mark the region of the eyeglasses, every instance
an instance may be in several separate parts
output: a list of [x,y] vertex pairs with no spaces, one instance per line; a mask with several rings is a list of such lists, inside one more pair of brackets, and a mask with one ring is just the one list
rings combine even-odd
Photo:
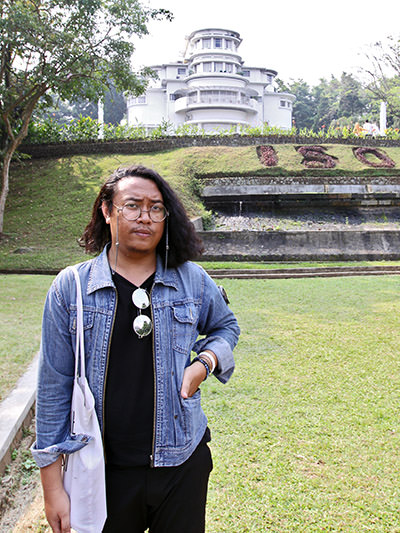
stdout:
[[150,218],[152,222],[160,222],[164,221],[169,214],[166,208],[161,204],[156,204],[152,206],[149,210],[143,210],[140,206],[133,202],[128,202],[122,206],[118,206],[113,204],[116,208],[119,214],[121,212],[124,218],[129,221],[134,221],[138,219],[143,213],[148,213]]
[[142,338],[150,334],[152,330],[152,323],[151,319],[147,316],[141,314],[141,310],[149,307],[150,303],[149,295],[145,289],[139,288],[132,293],[132,299],[133,303],[139,310],[139,315],[134,319],[133,324],[133,328],[138,337]]

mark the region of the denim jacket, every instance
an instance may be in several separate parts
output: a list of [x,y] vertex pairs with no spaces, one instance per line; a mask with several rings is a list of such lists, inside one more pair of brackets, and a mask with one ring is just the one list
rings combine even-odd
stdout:
[[[224,301],[215,283],[200,266],[188,261],[176,269],[164,269],[159,257],[151,296],[151,303],[154,332],[153,349],[155,376],[155,405],[152,466],[176,466],[187,460],[199,443],[207,427],[207,420],[200,404],[200,389],[189,399],[183,399],[180,394],[184,370],[190,363],[191,350],[197,353],[205,349],[211,349],[218,356],[218,367],[214,375],[224,384],[234,371],[233,349],[237,342],[240,331],[235,317]],[[54,462],[60,454],[73,453],[88,444],[87,435],[70,435],[70,406],[73,382],[76,322],[76,286],[72,271],[67,268],[57,276],[48,292],[43,317],[36,410],[37,439],[31,449],[39,468]],[[95,399],[96,411],[103,433],[105,389],[110,345],[117,302],[117,293],[112,279],[105,248],[99,256],[77,266],[81,280],[83,297],[86,374]]]

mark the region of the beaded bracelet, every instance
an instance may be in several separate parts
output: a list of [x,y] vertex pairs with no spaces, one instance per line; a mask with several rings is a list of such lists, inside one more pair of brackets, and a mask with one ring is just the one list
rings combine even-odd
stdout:
[[212,365],[210,371],[211,375],[213,373],[216,367],[216,357],[212,354],[209,352],[203,351],[198,354],[198,357],[202,358],[202,357],[206,358],[206,361],[210,361],[211,365]]
[[192,364],[197,361],[198,361],[203,364],[206,370],[206,376],[205,378],[206,380],[210,373],[210,368],[208,364],[204,359],[200,359],[199,357],[195,357],[192,361],[191,364]]

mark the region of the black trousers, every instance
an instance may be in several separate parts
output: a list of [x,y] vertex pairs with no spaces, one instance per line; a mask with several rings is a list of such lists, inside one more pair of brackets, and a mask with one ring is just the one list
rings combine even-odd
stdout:
[[164,467],[152,468],[145,466],[127,468],[112,466],[106,466],[107,507],[108,517],[102,533],[142,533],[149,528],[149,533],[205,533],[205,512],[209,474],[212,469],[212,460],[210,450],[206,443],[201,443],[189,459],[181,465],[174,467]]

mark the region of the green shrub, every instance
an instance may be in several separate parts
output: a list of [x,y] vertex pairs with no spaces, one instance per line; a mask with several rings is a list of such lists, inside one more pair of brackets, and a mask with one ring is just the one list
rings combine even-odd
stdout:
[[27,142],[38,144],[42,144],[60,142],[64,141],[64,126],[60,124],[51,118],[46,119],[39,122],[31,121],[29,124]]
[[100,125],[97,120],[95,120],[90,117],[84,117],[80,115],[79,119],[71,121],[68,126],[66,133],[66,140],[83,141],[98,139],[100,130]]
[[[82,141],[95,140],[99,139],[100,125],[97,120],[87,117],[80,116],[79,119],[74,119],[66,124],[60,124],[51,118],[30,123],[26,143],[54,143],[66,141]],[[305,138],[318,139],[328,141],[332,139],[356,139],[365,135],[355,135],[351,125],[342,125],[334,123],[327,128],[323,127],[317,131],[306,128],[297,129],[293,127],[289,130],[265,124],[258,126],[233,125],[227,129],[218,128],[209,134],[229,137],[235,135],[249,136],[253,137],[278,136],[291,137],[298,136]],[[150,131],[140,124],[134,126],[103,124],[103,139],[108,140],[124,140],[155,139],[164,138],[172,135],[179,136],[205,136],[206,132],[194,124],[182,124],[176,127],[169,121],[163,120],[157,127]],[[396,128],[390,128],[386,130],[386,139],[400,140],[400,131]]]
[[108,124],[104,124],[103,132],[104,132],[103,138],[106,140],[135,140],[142,139],[146,138],[146,131],[145,127],[141,125],[135,126],[129,126],[125,124],[119,125]]

